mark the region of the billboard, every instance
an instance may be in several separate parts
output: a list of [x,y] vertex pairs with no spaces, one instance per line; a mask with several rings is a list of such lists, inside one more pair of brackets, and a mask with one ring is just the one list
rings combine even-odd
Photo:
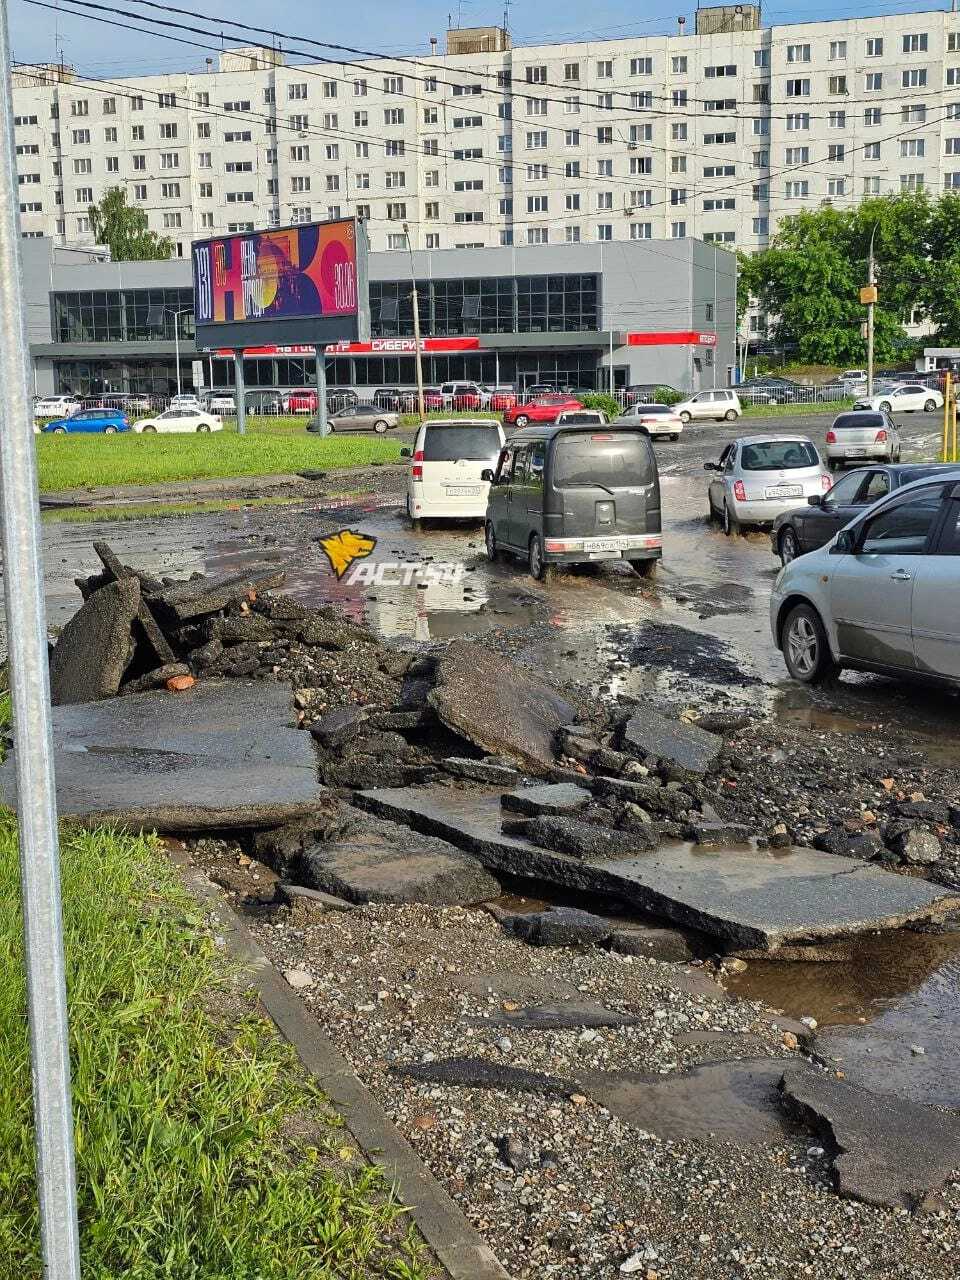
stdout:
[[365,336],[367,304],[366,289],[366,237],[361,223],[347,219],[232,234],[192,244],[195,320],[198,344],[236,347],[268,342],[278,344],[353,341]]

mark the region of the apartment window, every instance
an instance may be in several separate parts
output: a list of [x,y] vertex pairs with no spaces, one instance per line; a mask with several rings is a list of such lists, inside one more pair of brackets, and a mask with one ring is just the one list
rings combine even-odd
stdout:
[[[240,222],[232,222],[227,224],[227,232],[230,234],[241,234],[253,231],[254,226],[253,222],[245,221]],[[309,209],[304,211],[293,209],[291,221],[296,222],[301,220],[298,216],[301,212],[308,214],[301,221],[310,222]]]
[[785,154],[785,161],[788,166],[793,166],[809,163],[809,148],[805,146],[802,147],[791,147],[786,149]]
[[89,113],[89,105],[88,100],[74,100],[71,104],[71,115],[79,117],[86,117]]
[[[211,122],[198,122],[197,127],[197,137],[200,139],[209,139],[212,135]],[[134,126],[134,140],[143,140],[144,134],[144,126]],[[139,135],[136,133],[139,129]]]
[[704,141],[705,145],[729,145],[735,143],[736,139],[736,132],[729,131],[718,133],[709,133],[704,135]]
[[[453,153],[454,160],[473,160],[482,158],[482,148],[478,147],[455,149]],[[426,146],[423,154],[437,154],[436,149],[431,153],[426,152]]]
[[809,113],[797,113],[786,116],[786,125],[787,131],[804,131],[809,129],[810,125],[810,117]]
[[36,115],[28,116],[24,115],[22,116],[16,116],[14,119],[15,126],[34,126],[38,124],[38,118]]
[[39,144],[22,144],[16,146],[16,153],[18,156],[27,155],[39,155]]
[[297,206],[291,208],[291,222],[295,224],[312,222],[312,206]]
[[611,224],[598,224],[596,228],[597,240],[602,241],[612,241],[613,237],[613,228]]
[[387,140],[384,144],[384,152],[385,156],[394,157],[401,157],[405,155],[405,141],[401,140]]
[[872,142],[865,145],[863,149],[863,156],[865,160],[874,161],[879,161],[881,157],[880,142]]
[[946,72],[946,84],[951,87],[953,86],[960,85],[960,67],[949,67]]
[[903,71],[901,77],[901,84],[903,88],[908,88],[925,87],[927,84],[927,72],[926,68],[911,68]]
[[845,196],[846,192],[846,178],[833,178],[828,180],[828,196],[833,197]]
[[212,168],[212,153],[198,153],[198,168]]
[[[333,99],[337,97],[338,91],[338,85],[336,81],[330,80],[324,80],[322,86],[322,97],[329,99]],[[306,93],[304,93],[303,97],[306,97]]]
[[310,160],[310,149],[308,145],[292,145],[290,148],[290,155],[291,161],[298,162],[306,162]]
[[384,125],[391,126],[402,125],[404,122],[404,108],[389,108],[384,111]]
[[240,191],[238,192],[227,192],[225,198],[227,203],[253,203],[254,195],[253,191]]
[[652,75],[653,69],[653,61],[651,57],[638,57],[630,59],[630,75]]
[[863,189],[864,195],[880,195],[880,181],[879,177],[867,177],[863,179]]
[[76,219],[77,232],[82,234],[91,232],[91,222],[89,216],[81,216]]
[[24,202],[19,204],[19,210],[21,214],[32,213],[38,213],[42,212],[42,202]]
[[453,84],[452,91],[453,96],[474,96],[479,95],[482,91],[482,85],[478,83],[470,84]]
[[688,62],[687,56],[683,55],[678,56],[674,55],[671,60],[672,74],[687,74]]
[[811,59],[811,46],[807,42],[806,44],[795,44],[787,46],[787,63],[809,63]]
[[687,188],[674,188],[670,190],[670,203],[675,206],[687,203]]
[[[438,124],[438,107],[428,107],[423,109],[423,123],[427,125],[434,125]],[[355,125],[366,125],[368,122],[366,110],[354,113],[354,119]]]
[[526,79],[527,83],[546,83],[547,79],[547,67],[542,66],[529,66],[525,69]]
[[687,172],[687,158],[684,154],[671,157],[671,172],[676,173],[683,173]]
[[736,77],[737,73],[737,69],[736,65],[728,64],[710,65],[705,68],[705,77],[710,78]]
[[159,129],[161,139],[174,139],[177,137],[178,127],[176,123],[168,122],[160,123]]
[[248,143],[252,141],[252,130],[224,132],[224,142],[229,144],[232,143]]
[[672,91],[672,105],[676,108],[688,106],[688,91],[684,89]]
[[85,187],[76,189],[75,196],[75,202],[79,205],[89,205],[93,203],[93,189]]
[[77,129],[72,131],[72,140],[74,145],[88,145],[90,142],[90,129]]
[[568,212],[578,212],[581,208],[581,197],[580,193],[567,193],[565,196],[565,210]]
[[731,164],[729,165],[713,165],[704,167],[703,174],[704,178],[734,177],[736,172],[735,166]]
[[883,76],[881,72],[866,73],[865,82],[865,90],[868,92],[876,92],[882,90]]
[[565,131],[565,145],[569,147],[576,147],[580,146],[580,133],[579,129]]
[[371,205],[362,203],[356,205],[356,216],[360,219],[370,220],[371,215]]
[[786,181],[785,192],[786,199],[801,199],[809,197],[809,181],[805,179],[801,180]]
[[92,174],[92,160],[88,158],[74,160],[74,174]]
[[884,43],[882,37],[875,37],[866,39],[866,56],[871,57],[879,57],[883,55]]
[[[366,142],[357,142],[355,145],[355,156],[358,158],[369,158],[369,144]],[[425,143],[424,153],[429,155]]]
[[766,182],[762,183],[757,183],[752,185],[752,197],[753,201],[758,202],[769,199],[769,183]]
[[[613,108],[613,93],[602,93],[597,95],[597,109],[610,110]],[[640,102],[634,103],[634,98],[642,95],[631,94],[631,105],[642,105]]]
[[902,38],[902,49],[903,53],[928,52],[928,36],[925,32],[920,34],[905,34]]
[[236,100],[224,103],[224,111],[229,112],[245,112],[251,110],[251,104],[250,100]]
[[922,173],[912,173],[908,174],[902,174],[900,178],[900,189],[903,191],[918,191],[924,189],[925,185],[925,175]]
[[609,211],[613,209],[613,193],[601,191],[596,193],[596,209],[599,211]]
[[462,211],[454,213],[454,220],[455,224],[483,223],[484,219],[483,211]]
[[766,237],[769,233],[769,220],[768,216],[761,216],[752,218],[752,231],[754,236],[761,237]]
[[439,249],[441,243],[439,233],[427,233],[425,237],[425,247],[428,249]]
[[786,83],[786,92],[788,97],[806,96],[810,96],[810,81],[807,77],[800,79],[788,79]]
[[176,93],[160,93],[158,96],[158,105],[162,108],[175,108],[177,104]]
[[406,219],[406,206],[405,202],[396,202],[386,204],[386,213],[387,219],[395,221]]
[[[453,117],[452,124],[455,129],[478,127],[482,126],[483,120],[482,116],[471,116]],[[529,114],[546,114],[546,104],[544,100],[544,108],[543,112],[529,112]]]
[[512,197],[505,197],[498,200],[498,213],[502,216],[513,217],[513,201]]
[[568,81],[580,81],[580,63],[566,63],[564,69],[564,79]]
[[769,69],[769,49],[758,49],[754,51],[754,67],[761,69]]
[[927,113],[925,104],[910,104],[901,107],[901,121],[904,123],[925,123]]
[[947,48],[948,52],[955,52],[960,51],[960,32],[950,32],[947,37]]
[[385,187],[389,189],[405,188],[405,171],[387,171],[385,175]]
[[366,96],[368,92],[368,83],[366,79],[356,79],[354,82],[354,90],[355,96]]
[[[356,188],[360,190],[367,190],[370,186],[370,174],[367,172],[358,172],[354,174],[354,183]],[[425,186],[436,186],[437,182],[429,180],[436,175],[436,171],[429,171],[425,176]]]
[[882,109],[878,107],[876,108],[866,108],[864,112],[864,125],[867,127],[875,127],[880,125],[882,121]]
[[508,152],[512,151],[512,135],[500,135],[497,140],[498,151],[503,152]]
[[548,176],[548,166],[545,164],[530,164],[526,166],[526,175],[528,181],[534,181],[545,180]]
[[735,111],[737,104],[735,99],[713,99],[704,101],[704,110],[708,112],[718,112],[731,113]]
[[633,189],[630,194],[630,206],[636,208],[641,208],[652,207],[653,203],[653,193],[651,189]]
[[527,244],[543,244],[548,243],[549,237],[549,233],[547,228],[537,227],[529,227],[527,230]]
[[[263,92],[263,102],[267,105],[275,105],[276,99],[275,86],[267,86]],[[207,102],[202,105],[209,105],[209,95],[201,95],[207,98]]]
[[181,195],[181,184],[177,182],[170,183],[166,182],[161,184],[161,197],[167,199],[179,199]]
[[921,138],[907,138],[900,141],[900,153],[901,157],[923,157],[925,153],[925,140]]
[[24,173],[18,175],[18,185],[26,185],[39,184],[41,176],[39,173]]
[[513,169],[510,167],[501,167],[498,171],[498,179],[501,183],[508,184],[512,184],[513,180]]
[[497,72],[497,77],[496,82],[498,88],[509,88],[512,83],[512,73],[508,70],[502,70]]
[[960,137],[950,137],[945,140],[945,155],[960,155]]
[[544,213],[548,212],[548,196],[544,195],[527,196],[527,213]]
[[724,197],[720,198],[709,198],[704,200],[703,205],[704,212],[715,212],[720,211],[735,210],[736,206],[735,198],[731,197]]
[[677,239],[686,237],[686,225],[685,221],[675,221],[671,223],[671,238]]
[[[338,122],[339,120],[338,113],[325,113],[323,117],[323,126],[325,130],[336,130],[339,126]],[[306,130],[308,117],[303,117],[304,123],[301,128]]]
[[546,131],[537,131],[535,132],[527,132],[526,137],[526,149],[542,149],[547,147],[547,135]]
[[764,117],[760,118],[754,118],[752,122],[752,132],[754,136],[765,136],[769,134],[770,130],[770,122],[768,118]]
[[[671,137],[673,141],[688,141],[688,126],[686,122],[673,122],[671,126]],[[650,126],[644,126],[644,128],[650,128]]]
[[596,63],[596,75],[598,79],[613,78],[613,64],[612,60],[601,60]]
[[769,91],[769,85],[766,82],[754,84],[752,88],[753,103],[760,103],[764,104],[769,103],[770,98]]
[[268,178],[266,186],[267,194],[270,196],[275,197],[279,195],[279,180],[276,178]]
[[829,60],[845,60],[847,56],[847,43],[844,39],[837,41],[831,41],[829,47]]
[[960,190],[960,172],[955,171],[944,174],[944,188],[950,190]]
[[311,179],[309,175],[299,175],[291,177],[291,191],[294,193],[305,193],[310,191],[311,187]]
[[613,144],[613,130],[612,126],[601,126],[597,128],[597,143],[603,145]]
[[564,169],[564,176],[568,178],[581,178],[581,162],[577,160],[565,162]]
[[632,222],[630,225],[630,240],[641,240],[652,239],[652,224],[648,222]]
[[[640,92],[631,92],[630,97],[630,103],[631,109],[638,110],[649,110],[653,108],[653,95],[651,90],[647,90]],[[600,95],[605,98],[610,98],[612,104],[612,95]],[[600,101],[598,97],[598,106]]]
[[163,228],[168,230],[173,229],[180,229],[182,226],[182,218],[180,212],[164,212],[162,216],[163,218]]
[[567,226],[565,230],[565,238],[567,243],[580,243],[581,239],[581,228],[578,226]]
[[830,128],[835,128],[842,129],[846,127],[846,112],[842,110],[837,111],[830,111],[828,119],[828,124]]
[[160,166],[161,170],[178,169],[180,164],[180,156],[176,151],[171,153],[160,153]]
[[146,156],[142,155],[136,154],[132,156],[132,166],[134,171],[146,171]]
[[629,169],[631,176],[644,175],[652,175],[653,167],[652,157],[646,156],[635,156],[630,158],[629,163]]
[[[734,243],[736,238],[734,231],[705,232],[703,238],[705,243]],[[711,363],[712,352],[708,350],[706,354],[706,364]]]
[[846,75],[838,75],[834,76],[830,76],[828,82],[828,92],[832,95],[846,95],[848,91]]
[[200,182],[198,189],[199,197],[202,199],[209,199],[213,197],[213,184],[209,182]]

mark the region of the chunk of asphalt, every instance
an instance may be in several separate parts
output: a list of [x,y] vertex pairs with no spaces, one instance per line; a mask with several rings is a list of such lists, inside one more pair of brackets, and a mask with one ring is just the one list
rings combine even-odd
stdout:
[[637,1015],[625,1014],[609,1010],[600,1005],[594,1004],[579,1005],[573,1002],[557,1004],[542,1004],[511,1011],[499,1010],[486,1017],[469,1016],[465,1020],[469,1025],[541,1030],[607,1028],[641,1025],[644,1019]]
[[141,676],[122,685],[119,692],[124,695],[140,693],[163,687],[169,679],[190,675],[190,668],[187,664],[177,663],[171,663],[159,667]]
[[533,945],[556,946],[596,945],[606,941],[611,936],[612,928],[611,922],[605,918],[583,910],[567,907],[556,907],[540,912],[509,915],[501,913],[498,918],[505,929]]
[[340,746],[356,737],[366,718],[365,710],[358,706],[344,706],[330,711],[311,724],[310,731],[314,738],[326,749]]
[[140,610],[141,590],[137,577],[127,577],[102,587],[91,595],[59,634],[50,661],[50,681],[51,701],[54,706],[85,703],[112,697],[117,694],[134,651],[132,628]]
[[784,1111],[811,1128],[833,1154],[833,1177],[839,1194],[873,1205],[912,1209],[920,1207],[928,1194],[936,1191],[960,1165],[960,1115],[887,1095],[874,1093],[828,1074],[790,1069],[784,1072],[779,1088]]
[[501,807],[509,812],[533,816],[560,816],[574,812],[586,806],[592,800],[592,793],[584,787],[569,783],[554,783],[517,790],[501,796]]
[[104,566],[107,576],[117,581],[126,577],[136,577],[141,585],[141,597],[137,620],[160,663],[168,665],[177,663],[177,656],[156,621],[143,594],[154,584],[131,568],[123,565],[106,542],[93,542],[93,549]]
[[750,827],[742,824],[718,822],[692,823],[688,829],[688,835],[696,844],[705,845],[748,844],[753,833]]
[[434,1084],[540,1093],[551,1095],[567,1095],[578,1090],[577,1083],[534,1071],[504,1065],[473,1057],[460,1057],[439,1060],[427,1063],[408,1063],[392,1065],[390,1071],[399,1076]]
[[645,755],[654,756],[693,773],[704,774],[718,756],[723,744],[721,737],[693,725],[668,719],[648,703],[638,703],[633,714],[623,727],[622,740],[625,748]]
[[688,812],[695,802],[681,789],[669,789],[655,782],[639,782],[601,776],[593,779],[593,789],[599,797],[612,797],[621,801],[635,803],[648,810],[677,820]]
[[467,640],[458,640],[449,645],[437,661],[435,688],[429,693],[429,700],[443,724],[486,752],[506,756],[537,777],[548,773],[554,763],[554,740],[557,729],[573,721],[577,708],[546,683],[510,658]]
[[355,904],[329,893],[287,881],[278,881],[275,892],[277,899],[289,905],[302,901],[322,911],[351,911],[355,909]]
[[[573,856],[593,860],[626,857],[656,848],[659,843],[659,835],[652,825],[639,823],[629,831],[616,829],[576,819],[544,816],[528,819],[520,833],[538,845]],[[514,834],[519,826],[518,822],[514,827]]]
[[451,775],[496,786],[501,785],[512,785],[519,781],[520,773],[514,768],[465,757],[448,757],[441,761],[442,768]]
[[285,580],[285,572],[270,571],[257,574],[241,574],[214,580],[205,578],[184,582],[165,589],[148,602],[157,613],[181,623],[217,612],[253,592],[259,592],[281,586]]

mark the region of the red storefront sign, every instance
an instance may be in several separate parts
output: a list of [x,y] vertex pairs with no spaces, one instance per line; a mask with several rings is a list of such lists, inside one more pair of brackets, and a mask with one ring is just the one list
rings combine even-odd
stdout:
[[695,345],[715,347],[717,343],[717,334],[713,332],[699,331],[664,331],[662,332],[637,332],[627,333],[627,346]]
[[[351,342],[343,341],[326,346],[327,355],[341,355],[416,354],[416,342],[414,338],[398,337],[396,338],[379,338],[366,342]],[[480,338],[476,336],[460,336],[462,337],[425,338],[421,339],[420,348],[423,353],[450,353],[480,350]]]

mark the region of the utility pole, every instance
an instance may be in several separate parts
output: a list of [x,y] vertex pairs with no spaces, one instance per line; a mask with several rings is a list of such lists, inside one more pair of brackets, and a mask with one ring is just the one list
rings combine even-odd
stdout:
[[423,368],[420,333],[418,296],[412,246],[408,224],[404,222],[403,226],[406,239],[410,263],[412,290],[411,295],[413,311],[413,320],[415,347],[415,361],[417,384],[418,414],[421,424],[426,418],[425,408]]
[[872,398],[874,382],[874,314],[878,293],[876,284],[875,273],[874,240],[879,224],[875,223],[872,229],[869,243],[868,258],[868,285],[860,291],[860,303],[866,303],[867,310],[867,396]]

